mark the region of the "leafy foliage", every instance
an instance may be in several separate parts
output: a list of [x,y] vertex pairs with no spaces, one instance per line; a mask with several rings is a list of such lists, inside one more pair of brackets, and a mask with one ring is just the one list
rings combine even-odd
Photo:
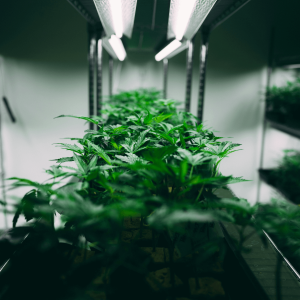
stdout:
[[280,162],[279,166],[270,172],[269,179],[273,185],[283,192],[288,198],[290,200],[295,203],[300,204],[300,192],[299,194],[300,188],[300,152],[295,150],[285,150],[284,153],[285,153],[283,158]]
[[[240,177],[224,176],[219,171],[221,161],[237,150],[240,145],[227,141],[220,142],[221,137],[216,137],[212,131],[205,129],[191,113],[177,112],[175,101],[167,99],[160,99],[160,93],[153,90],[138,90],[117,94],[104,106],[101,118],[97,117],[92,118],[68,116],[59,117],[73,117],[92,122],[95,126],[95,130],[86,130],[83,138],[73,139],[75,144],[58,143],[57,146],[72,152],[73,156],[57,159],[57,164],[46,172],[51,175],[52,182],[42,184],[19,178],[11,178],[13,188],[26,186],[33,188],[20,202],[16,209],[13,225],[16,226],[19,215],[23,213],[28,221],[52,220],[55,213],[60,219],[61,225],[55,228],[55,236],[75,245],[80,246],[80,237],[84,237],[86,242],[85,247],[91,246],[101,253],[101,260],[106,259],[106,265],[112,274],[119,265],[136,270],[137,266],[147,265],[137,254],[133,259],[130,252],[137,253],[136,245],[126,243],[122,237],[126,229],[125,223],[131,218],[138,218],[140,234],[145,226],[168,241],[170,249],[176,245],[168,233],[180,233],[194,238],[186,228],[190,223],[199,224],[208,231],[211,225],[220,221],[230,221],[241,227],[254,226],[261,235],[261,229],[268,224],[272,224],[273,220],[267,218],[265,214],[259,213],[260,205],[251,206],[245,199],[220,199],[215,194],[216,190],[231,184],[246,181]],[[220,241],[213,239],[204,241],[198,248],[203,261],[220,251]],[[243,236],[238,247],[243,250],[243,243],[248,238]],[[265,212],[275,208],[265,206]],[[72,167],[63,164],[72,162]],[[257,215],[254,222],[252,216]],[[66,183],[67,178],[73,179]],[[138,240],[138,234],[133,240]]]
[[298,78],[292,82],[287,82],[286,86],[280,87],[274,86],[269,89],[267,93],[267,98],[266,102],[267,106],[267,117],[272,120],[293,127],[300,128],[300,125],[298,113],[300,109],[300,78]]

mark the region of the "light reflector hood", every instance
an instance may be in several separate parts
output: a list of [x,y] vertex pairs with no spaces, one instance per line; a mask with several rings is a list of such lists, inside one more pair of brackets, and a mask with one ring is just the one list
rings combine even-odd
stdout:
[[202,24],[210,11],[213,7],[217,0],[171,0],[169,16],[168,29],[167,39],[175,38],[179,40],[184,38],[190,41],[199,29]]
[[102,24],[107,36],[115,35],[120,38],[123,34],[130,38],[131,38],[134,22],[137,0],[93,0],[95,5]]

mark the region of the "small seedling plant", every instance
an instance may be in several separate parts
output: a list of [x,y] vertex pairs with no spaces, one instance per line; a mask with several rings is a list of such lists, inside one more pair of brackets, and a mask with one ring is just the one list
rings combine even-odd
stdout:
[[[111,278],[104,285],[105,294],[112,295],[120,283],[123,293],[135,294],[134,289],[127,290],[122,284],[122,280],[114,280],[114,275],[121,267],[139,274],[138,278],[148,278],[151,260],[142,249],[151,251],[153,260],[157,259],[152,252],[162,244],[168,251],[167,267],[170,273],[170,286],[165,287],[166,295],[172,298],[176,289],[176,279],[174,268],[174,262],[180,254],[178,247],[178,235],[189,240],[191,244],[191,253],[182,253],[181,260],[185,254],[191,254],[195,266],[203,266],[206,261],[210,262],[222,252],[221,238],[209,237],[210,227],[221,221],[233,222],[239,226],[240,242],[236,245],[240,251],[244,250],[243,242],[250,238],[244,235],[244,228],[249,225],[254,226],[261,235],[264,224],[262,218],[263,214],[258,214],[254,223],[252,216],[258,212],[258,205],[251,206],[245,199],[219,199],[214,191],[245,180],[228,175],[221,175],[220,164],[229,155],[238,150],[239,144],[223,140],[207,129],[192,114],[178,111],[174,100],[160,99],[160,93],[154,90],[138,90],[118,94],[104,104],[101,117],[89,117],[62,115],[57,118],[70,117],[85,120],[93,124],[94,130],[86,130],[83,138],[70,138],[70,143],[57,143],[56,146],[66,150],[69,155],[55,160],[56,164],[46,171],[51,176],[46,183],[40,183],[21,178],[10,178],[13,188],[26,186],[32,188],[18,204],[13,222],[14,228],[21,214],[36,227],[43,220],[53,228],[53,232],[57,238],[75,246],[96,252],[83,281],[88,285],[98,275],[97,271],[105,266],[104,278]],[[64,278],[72,277],[69,269],[61,269]],[[53,227],[53,216],[60,220],[60,225]],[[87,260],[80,265],[82,272],[86,272]],[[191,276],[197,278],[199,269],[195,268]],[[136,298],[141,299],[143,295],[137,294]],[[196,238],[202,234],[201,242]],[[106,286],[113,286],[112,291]]]

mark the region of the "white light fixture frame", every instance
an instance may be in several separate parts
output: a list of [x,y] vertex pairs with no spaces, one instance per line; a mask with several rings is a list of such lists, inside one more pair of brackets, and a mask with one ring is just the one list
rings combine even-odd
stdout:
[[115,35],[120,38],[124,35],[131,38],[134,22],[135,14],[136,10],[137,0],[93,0],[102,24],[107,36]]
[[185,39],[190,40],[192,39],[198,30],[217,1],[218,0],[171,0],[169,16],[168,28],[167,39],[175,38],[179,40]]

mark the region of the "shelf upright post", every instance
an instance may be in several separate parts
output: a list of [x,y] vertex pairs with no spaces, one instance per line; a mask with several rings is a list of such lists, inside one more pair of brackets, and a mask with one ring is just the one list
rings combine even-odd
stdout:
[[114,62],[112,57],[110,55],[109,57],[109,96],[111,97],[113,94],[113,70]]
[[163,61],[163,98],[166,99],[167,97],[167,87],[168,71],[168,60],[166,57]]
[[103,32],[102,30],[98,30],[97,35],[97,62],[96,81],[97,86],[96,91],[96,115],[99,116],[101,115],[102,103],[102,82],[103,58],[103,47],[102,40]]
[[186,112],[190,112],[191,106],[191,97],[192,87],[193,59],[194,43],[194,39],[192,39],[189,43],[189,45],[187,51],[187,58],[186,65],[187,63],[186,70],[187,73],[186,78],[186,89],[185,106],[185,110]]
[[209,39],[210,33],[210,29],[204,26],[201,30],[201,38],[202,38],[200,50],[200,73],[199,84],[198,105],[198,109],[197,116],[200,120],[202,123],[203,119],[203,114],[204,98],[205,88],[206,70],[208,53]]
[[[269,56],[268,63],[267,76],[266,89],[265,98],[269,97],[268,96],[269,88],[271,84],[271,77],[273,70],[274,47],[275,32],[274,28],[272,28],[271,33],[270,39]],[[259,169],[263,169],[263,158],[264,154],[265,138],[267,125],[266,114],[266,103],[264,106],[264,115],[262,132],[262,136],[261,147],[260,156]],[[260,199],[261,183],[261,179],[258,179],[257,196],[257,201],[258,203]]]
[[[89,88],[88,86],[89,98],[89,117],[91,117],[94,115],[94,111],[95,91],[95,70],[96,58],[95,60],[96,52],[96,34],[95,30],[93,26],[88,26],[89,45],[88,60],[88,82]],[[93,127],[94,124],[90,122],[89,125],[90,130],[92,130],[94,126]]]

